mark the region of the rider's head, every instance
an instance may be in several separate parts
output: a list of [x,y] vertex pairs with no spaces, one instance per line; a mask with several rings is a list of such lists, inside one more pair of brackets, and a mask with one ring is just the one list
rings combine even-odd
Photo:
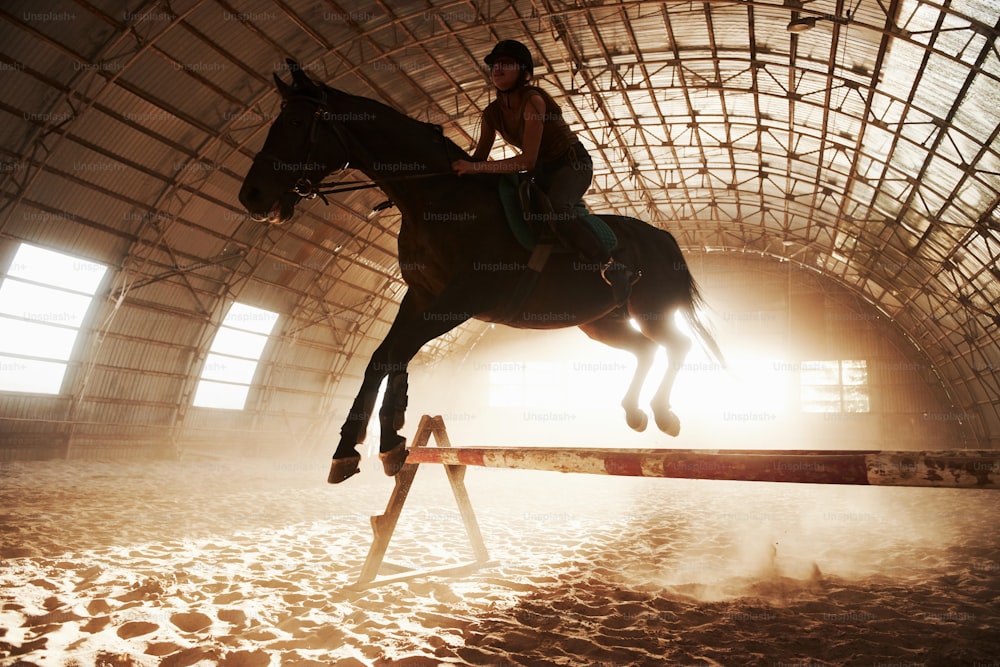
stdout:
[[[497,43],[491,52],[484,58],[484,62],[491,68],[491,77],[499,91],[508,92],[526,83],[533,75],[534,64],[529,49],[521,42],[514,40],[504,40]],[[509,75],[516,72],[514,76]]]

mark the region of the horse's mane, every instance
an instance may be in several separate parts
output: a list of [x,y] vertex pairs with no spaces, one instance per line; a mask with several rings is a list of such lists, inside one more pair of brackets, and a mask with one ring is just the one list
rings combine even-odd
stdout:
[[364,108],[369,108],[379,113],[385,112],[389,114],[396,120],[404,124],[410,132],[419,132],[427,135],[432,139],[439,139],[444,142],[445,149],[448,154],[454,153],[468,160],[469,154],[444,134],[442,126],[438,124],[417,120],[394,108],[384,103],[364,96],[354,95],[319,82],[315,83],[331,96],[345,98]]

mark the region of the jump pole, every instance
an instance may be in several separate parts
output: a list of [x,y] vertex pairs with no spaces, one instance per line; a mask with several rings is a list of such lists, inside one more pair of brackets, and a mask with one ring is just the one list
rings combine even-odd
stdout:
[[[405,463],[395,477],[395,486],[384,514],[371,517],[374,539],[354,589],[363,589],[427,575],[461,575],[491,564],[464,482],[466,466],[642,477],[853,485],[929,487],[1000,490],[1000,450],[888,451],[866,450],[712,450],[515,447],[451,447],[442,416],[422,416]],[[416,570],[384,563],[384,556],[417,471],[421,463],[444,465],[474,554],[474,560],[462,565]],[[381,570],[393,570],[390,576],[378,579]],[[432,435],[438,447],[427,447]]]
[[809,450],[710,450],[505,447],[412,448],[406,463],[424,463],[623,476],[826,484],[1000,489],[1000,450],[891,451]]

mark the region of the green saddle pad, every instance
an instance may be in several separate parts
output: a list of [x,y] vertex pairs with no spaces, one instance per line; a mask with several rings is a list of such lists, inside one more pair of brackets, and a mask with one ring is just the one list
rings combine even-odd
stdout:
[[[500,180],[499,193],[509,227],[520,245],[529,251],[534,249],[537,240],[535,232],[529,223],[525,221],[518,191],[520,183],[519,174],[502,174]],[[588,211],[584,203],[581,201],[576,204],[577,214],[590,225],[606,250],[610,253],[617,245],[617,236],[604,220]]]

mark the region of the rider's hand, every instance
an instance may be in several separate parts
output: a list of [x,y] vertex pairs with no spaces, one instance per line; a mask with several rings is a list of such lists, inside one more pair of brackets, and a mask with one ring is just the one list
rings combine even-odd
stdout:
[[475,169],[474,170],[475,163],[467,160],[458,160],[453,162],[451,166],[455,173],[461,176],[464,175],[474,173]]

